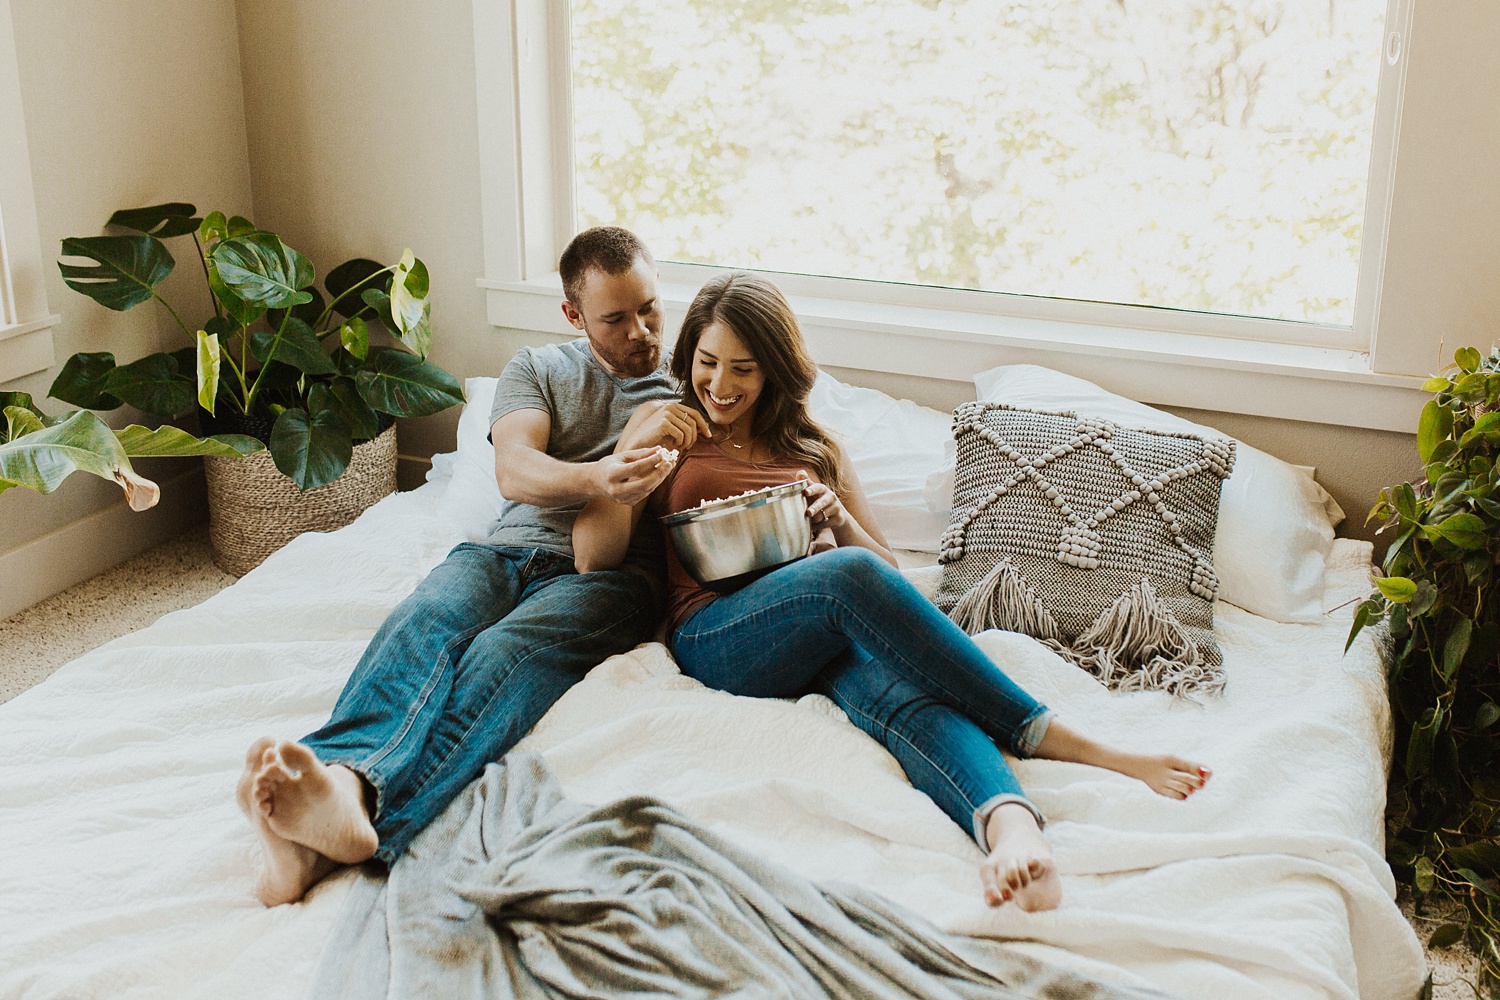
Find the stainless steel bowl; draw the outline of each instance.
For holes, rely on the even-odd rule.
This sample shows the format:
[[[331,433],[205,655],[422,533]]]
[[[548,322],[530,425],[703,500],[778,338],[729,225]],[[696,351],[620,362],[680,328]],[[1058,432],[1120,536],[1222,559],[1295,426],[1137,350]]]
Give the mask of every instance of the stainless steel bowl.
[[[694,579],[712,590],[731,590],[772,569],[806,556],[812,541],[803,481],[796,481],[665,516],[661,520],[679,560]]]

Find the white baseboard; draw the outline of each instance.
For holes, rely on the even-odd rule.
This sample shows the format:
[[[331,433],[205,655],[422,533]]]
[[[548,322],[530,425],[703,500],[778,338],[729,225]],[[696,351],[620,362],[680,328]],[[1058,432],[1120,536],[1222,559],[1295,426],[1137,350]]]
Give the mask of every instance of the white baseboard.
[[[54,594],[108,570],[203,521],[207,517],[206,490],[201,463],[194,463],[179,475],[161,481],[161,499],[157,506],[141,513],[130,510],[123,498],[113,505],[49,533],[0,556],[0,621]]]

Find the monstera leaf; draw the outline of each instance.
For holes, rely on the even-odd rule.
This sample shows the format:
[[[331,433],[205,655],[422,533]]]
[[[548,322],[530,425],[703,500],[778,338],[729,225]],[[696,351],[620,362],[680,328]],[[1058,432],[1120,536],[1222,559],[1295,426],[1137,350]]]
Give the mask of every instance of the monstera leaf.
[[[304,290],[313,283],[315,275],[311,264],[306,257],[286,245],[272,233],[258,231],[246,235],[228,238],[215,245],[208,255],[224,285],[241,299],[271,308],[285,308],[311,301],[313,296]]]
[[[394,272],[389,292],[390,312],[400,339],[417,356],[425,360],[430,348],[432,332],[430,324],[430,304],[427,299],[429,288],[429,278],[425,264],[414,256],[410,249],[406,249]]]
[[[464,401],[462,389],[454,377],[442,369],[411,354],[396,349],[384,349],[373,353],[354,378],[360,394],[373,409],[398,417],[429,416]]]
[[[335,375],[339,371],[318,338],[307,324],[293,315],[285,319],[284,326],[279,336],[269,331],[253,331],[249,337],[252,355],[259,361],[275,360],[292,366],[305,373],[315,375]]]
[[[53,492],[73,472],[84,471],[121,485],[131,508],[138,511],[154,506],[161,495],[157,484],[134,473],[124,447],[111,429],[95,414],[87,410],[80,410],[49,426],[41,426],[30,411],[20,406],[7,406],[7,419],[14,413],[25,413],[33,419],[7,420],[6,440],[0,444],[0,492],[20,486],[45,494]],[[10,437],[11,427],[24,431]]]
[[[330,295],[334,311],[344,318],[351,318],[367,308],[362,298],[364,291],[368,289],[380,290],[380,283],[378,278],[388,270],[377,262],[363,258],[356,258],[345,262],[329,272],[324,280],[324,285]]]
[[[195,348],[186,348],[186,365],[181,364],[177,353],[148,355],[131,364],[114,368],[103,380],[103,389],[110,394],[147,413],[166,418],[185,412],[195,405],[197,390]]]
[[[59,261],[59,268],[68,286],[112,310],[125,311],[152,298],[155,289],[173,270],[175,261],[162,243],[151,235],[67,238],[62,241],[61,253],[65,257],[83,257],[97,262],[94,266],[70,264]]]
[[[190,203],[167,203],[143,208],[117,211],[111,215],[108,224],[120,226],[163,239],[194,232],[198,229],[202,220],[194,217],[197,208]]]
[[[112,410],[122,405],[122,400],[104,391],[104,382],[116,366],[113,354],[108,352],[78,353],[69,358],[49,389],[49,396],[85,409],[98,410]]]
[[[334,481],[345,471],[352,456],[353,445],[350,428],[333,409],[324,409],[311,413],[298,407],[281,412],[272,431],[270,445],[271,454],[278,469],[294,481],[300,490],[307,491]]]

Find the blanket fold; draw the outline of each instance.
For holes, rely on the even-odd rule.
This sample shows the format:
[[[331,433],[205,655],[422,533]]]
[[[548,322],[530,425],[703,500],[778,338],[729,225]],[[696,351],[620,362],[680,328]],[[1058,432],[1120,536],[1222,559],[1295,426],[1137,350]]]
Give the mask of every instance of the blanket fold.
[[[309,996],[317,1000],[442,996],[454,1000],[487,998],[636,997],[932,998],[936,1000],[994,998],[1145,1000],[1167,995],[1103,983],[1024,957],[1001,944],[943,934],[922,918],[868,891],[845,885],[818,886],[726,841],[654,799],[636,796],[595,808],[568,800],[539,755],[518,752],[489,767],[411,846],[386,879],[368,870],[350,897],[319,964]]]

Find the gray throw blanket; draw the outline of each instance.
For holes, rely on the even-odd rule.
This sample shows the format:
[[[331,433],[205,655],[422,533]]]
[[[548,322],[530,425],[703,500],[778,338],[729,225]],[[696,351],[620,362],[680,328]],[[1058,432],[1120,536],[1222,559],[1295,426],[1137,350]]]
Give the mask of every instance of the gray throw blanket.
[[[857,887],[815,885],[738,848],[653,799],[634,796],[595,809],[567,799],[539,756],[517,752],[487,769],[411,846],[386,877],[362,875],[323,954],[309,996],[315,1000],[537,998],[711,997],[766,998],[1047,998],[1051,1000],[1159,1000],[1163,994],[1101,984],[1014,953],[1001,944],[943,934],[923,919]]]

